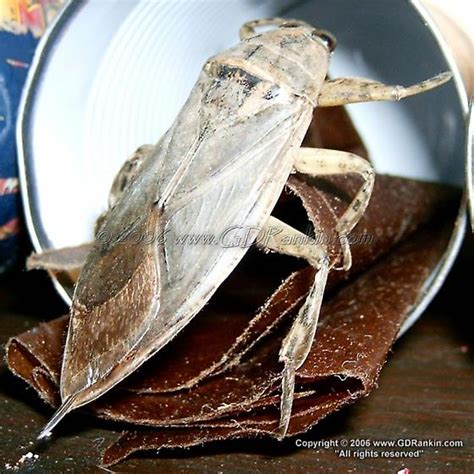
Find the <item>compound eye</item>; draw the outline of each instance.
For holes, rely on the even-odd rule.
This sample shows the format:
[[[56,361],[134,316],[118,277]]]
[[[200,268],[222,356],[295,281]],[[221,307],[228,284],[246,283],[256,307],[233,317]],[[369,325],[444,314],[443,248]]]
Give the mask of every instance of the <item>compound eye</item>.
[[[330,52],[334,51],[336,47],[336,43],[337,43],[335,38],[332,34],[327,31],[323,30],[315,30],[312,32],[312,36],[318,38],[326,45]]]

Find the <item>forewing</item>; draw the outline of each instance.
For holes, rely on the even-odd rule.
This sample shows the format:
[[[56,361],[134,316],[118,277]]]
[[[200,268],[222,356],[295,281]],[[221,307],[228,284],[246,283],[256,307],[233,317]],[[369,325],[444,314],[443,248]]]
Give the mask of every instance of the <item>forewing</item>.
[[[108,215],[101,229],[101,239],[96,242],[81,275],[74,298],[61,378],[61,392],[63,401],[75,393],[76,407],[98,397],[129,374],[176,335],[202,307],[247,251],[251,238],[241,246],[223,244],[222,240],[230,228],[250,228],[262,225],[270,213],[292,168],[292,149],[300,144],[311,118],[311,107],[298,98],[242,71],[227,68],[225,72],[204,70],[190,97],[171,128],[145,160],[138,174]],[[185,238],[205,235],[215,237],[214,243],[193,243]]]

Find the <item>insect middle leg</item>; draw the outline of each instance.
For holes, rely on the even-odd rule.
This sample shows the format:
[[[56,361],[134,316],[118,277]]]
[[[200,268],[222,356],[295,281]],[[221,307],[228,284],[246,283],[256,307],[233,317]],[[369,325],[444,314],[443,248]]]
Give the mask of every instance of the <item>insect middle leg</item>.
[[[364,213],[368,205],[373,188],[375,177],[375,173],[370,163],[366,160],[358,156],[351,153],[335,150],[307,148],[303,147],[299,149],[295,159],[294,168],[297,172],[315,177],[325,175],[356,173],[362,177],[364,182],[353,200],[338,221],[335,229],[338,234],[342,249],[343,262],[342,269],[347,270],[351,267],[352,259],[348,239],[348,235],[353,229]]]

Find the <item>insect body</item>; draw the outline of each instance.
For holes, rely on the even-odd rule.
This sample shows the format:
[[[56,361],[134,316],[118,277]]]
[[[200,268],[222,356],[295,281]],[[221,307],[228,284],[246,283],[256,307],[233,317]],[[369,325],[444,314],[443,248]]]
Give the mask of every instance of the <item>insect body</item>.
[[[393,100],[437,86],[450,77],[445,74],[407,89],[361,79],[326,80],[331,50],[335,43],[331,35],[300,21],[273,19],[247,23],[241,30],[242,40],[237,46],[208,59],[188,99],[170,129],[154,147],[149,147],[134,176],[105,216],[98,232],[109,239],[97,239],[88,257],[75,290],[62,369],[60,389],[63,404],[39,437],[47,435],[66,413],[97,398],[130,374],[171,340],[199,311],[244,256],[249,246],[207,245],[181,245],[179,239],[164,239],[159,242],[135,237],[192,234],[222,235],[231,227],[278,229],[266,243],[266,249],[305,258],[318,269],[312,288],[282,346],[279,359],[284,363],[282,390],[280,436],[284,436],[290,419],[295,372],[304,361],[313,341],[326,280],[331,266],[324,245],[284,245],[284,236],[298,236],[299,232],[270,215],[290,173],[297,172],[314,175],[348,173],[359,173],[363,179],[361,189],[336,226],[343,250],[342,269],[351,267],[350,251],[346,236],[358,222],[368,204],[374,181],[374,173],[369,163],[361,158],[343,152],[300,148],[315,106],[335,105],[366,100]],[[265,23],[275,25],[275,29],[256,35],[255,26]]]

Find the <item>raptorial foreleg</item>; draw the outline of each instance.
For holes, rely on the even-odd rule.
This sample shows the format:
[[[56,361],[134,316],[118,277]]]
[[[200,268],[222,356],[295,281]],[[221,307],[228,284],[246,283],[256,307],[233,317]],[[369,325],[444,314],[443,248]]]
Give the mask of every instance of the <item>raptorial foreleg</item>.
[[[408,87],[404,87],[400,85],[387,85],[373,80],[362,78],[351,78],[351,77],[328,80],[323,84],[318,100],[318,107],[337,106],[363,102],[382,101],[397,101],[436,88],[450,80],[453,75],[449,72],[445,72],[426,80]]]

